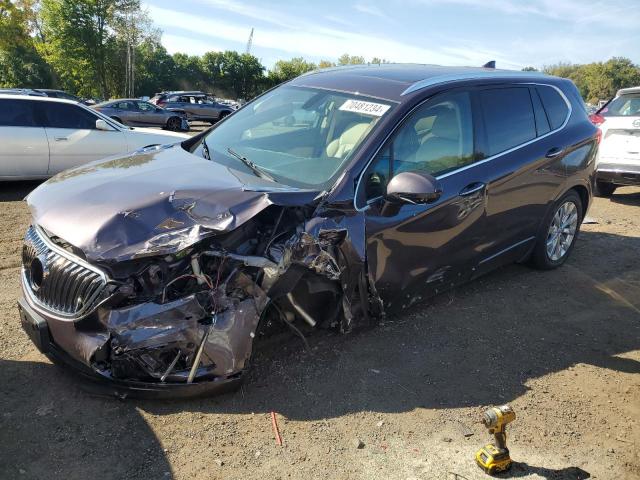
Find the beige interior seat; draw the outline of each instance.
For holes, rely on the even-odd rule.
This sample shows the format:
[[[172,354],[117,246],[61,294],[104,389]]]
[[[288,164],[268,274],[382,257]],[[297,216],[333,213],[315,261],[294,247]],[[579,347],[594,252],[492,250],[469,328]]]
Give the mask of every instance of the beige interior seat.
[[[336,139],[329,143],[326,148],[326,153],[328,157],[345,158],[359,141],[365,133],[369,126],[369,123],[353,123]]]

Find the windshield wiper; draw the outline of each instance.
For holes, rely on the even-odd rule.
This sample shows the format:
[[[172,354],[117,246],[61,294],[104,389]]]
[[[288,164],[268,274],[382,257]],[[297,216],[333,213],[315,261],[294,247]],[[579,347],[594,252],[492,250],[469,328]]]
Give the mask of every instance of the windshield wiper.
[[[228,153],[235,157],[251,169],[254,174],[259,177],[275,182],[276,180],[268,173],[263,169],[247,158],[241,155],[234,150],[230,147],[227,148]]]

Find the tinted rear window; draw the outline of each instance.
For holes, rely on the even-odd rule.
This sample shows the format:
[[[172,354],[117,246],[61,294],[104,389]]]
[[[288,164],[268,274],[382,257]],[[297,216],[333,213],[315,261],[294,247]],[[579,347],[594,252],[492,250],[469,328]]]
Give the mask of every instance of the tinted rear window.
[[[48,103],[43,102],[42,112],[44,117],[45,125],[50,128],[85,129],[96,129],[95,125],[97,117],[80,107],[62,103]]]
[[[37,126],[32,112],[32,106],[30,105],[34,102],[16,100],[0,99],[0,126],[23,126],[21,127]]]
[[[484,90],[479,93],[487,139],[487,155],[491,156],[507,150],[536,138],[536,128],[534,112],[528,87],[512,87],[507,88]]]
[[[640,93],[623,94],[613,100],[599,113],[604,116],[640,116]]]
[[[536,87],[543,105],[547,114],[547,117],[552,130],[560,128],[566,119],[568,114],[568,107],[566,103],[559,93],[554,88],[546,86],[539,86]]]

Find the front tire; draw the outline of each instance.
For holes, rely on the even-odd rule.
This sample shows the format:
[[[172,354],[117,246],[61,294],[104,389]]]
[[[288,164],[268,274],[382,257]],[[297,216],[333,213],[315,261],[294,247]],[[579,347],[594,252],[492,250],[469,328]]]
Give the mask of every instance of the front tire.
[[[575,244],[583,217],[583,208],[581,200],[577,192],[571,190],[558,200],[545,220],[538,235],[531,258],[531,262],[534,267],[545,270],[553,269],[562,265],[569,256]]]
[[[616,190],[617,186],[611,183],[602,182],[597,180],[595,183],[595,192],[594,192],[597,197],[610,197]]]

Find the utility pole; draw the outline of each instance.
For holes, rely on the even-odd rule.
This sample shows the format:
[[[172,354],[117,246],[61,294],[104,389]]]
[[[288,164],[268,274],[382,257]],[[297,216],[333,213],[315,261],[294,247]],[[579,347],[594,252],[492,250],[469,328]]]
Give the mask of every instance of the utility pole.
[[[254,32],[254,28],[252,28],[250,33],[246,48],[246,52],[244,53],[250,54],[251,52],[252,45]]]

